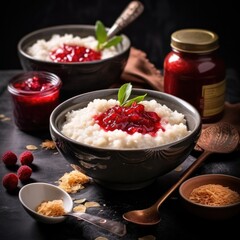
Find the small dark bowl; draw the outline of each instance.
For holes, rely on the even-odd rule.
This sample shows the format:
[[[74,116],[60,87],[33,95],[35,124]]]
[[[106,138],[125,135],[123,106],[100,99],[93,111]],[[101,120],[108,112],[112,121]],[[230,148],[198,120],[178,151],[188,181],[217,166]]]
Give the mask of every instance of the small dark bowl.
[[[109,188],[120,190],[129,190],[142,188],[150,184],[160,176],[169,172],[175,168],[185,160],[192,150],[199,136],[201,129],[201,120],[197,110],[188,103],[176,97],[157,91],[142,89],[133,89],[131,97],[135,97],[147,93],[146,100],[154,99],[158,102],[167,106],[171,109],[184,114],[186,118],[188,128],[192,132],[180,140],[167,144],[151,148],[133,149],[118,149],[100,148],[82,144],[67,137],[61,133],[62,126],[65,121],[65,116],[67,112],[81,108],[86,107],[89,102],[95,99],[117,99],[118,89],[108,89],[104,90],[95,91],[76,96],[67,100],[58,106],[52,113],[50,117],[50,130],[52,138],[56,143],[58,149],[68,162],[79,166],[82,171],[99,183]]]
[[[41,39],[49,40],[53,34],[57,34],[61,35],[68,34],[73,34],[73,36],[78,36],[82,37],[95,36],[95,26],[89,25],[63,25],[59,26],[55,26],[38,30],[28,34],[21,39],[18,44],[18,53],[22,67],[25,71],[38,70],[46,71],[54,73],[60,77],[63,83],[62,92],[65,98],[71,97],[83,93],[90,91],[108,88],[119,79],[128,60],[131,44],[129,39],[126,35],[122,35],[123,39],[122,43],[117,48],[119,53],[112,57],[98,61],[75,63],[60,63],[44,61],[35,59],[27,53],[27,49],[38,40]]]
[[[230,218],[235,216],[240,213],[240,202],[233,204],[226,205],[220,206],[212,206],[195,203],[189,199],[189,197],[193,189],[206,184],[219,184],[230,189],[239,193],[240,195],[240,178],[228,175],[220,174],[206,174],[190,178],[180,185],[179,190],[183,206],[191,213],[201,218],[212,220],[222,220]]]

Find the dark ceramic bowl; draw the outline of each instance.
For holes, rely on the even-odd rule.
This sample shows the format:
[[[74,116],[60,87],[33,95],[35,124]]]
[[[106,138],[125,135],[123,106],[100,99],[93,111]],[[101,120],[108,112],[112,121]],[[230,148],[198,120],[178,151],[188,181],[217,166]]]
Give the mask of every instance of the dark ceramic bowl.
[[[38,30],[28,34],[21,39],[18,44],[18,53],[22,67],[25,71],[38,70],[46,71],[54,73],[60,77],[63,83],[62,92],[65,98],[71,97],[85,92],[108,88],[118,80],[127,62],[129,55],[131,43],[127,36],[123,35],[123,41],[117,48],[118,54],[112,57],[98,61],[75,63],[60,63],[44,61],[35,59],[27,53],[27,49],[38,40],[41,39],[49,40],[53,34],[57,34],[61,35],[68,34],[72,34],[75,36],[85,37],[90,36],[95,36],[95,26],[87,25],[64,25],[60,26],[55,26]]]
[[[89,102],[97,98],[104,99],[117,99],[118,89],[108,89],[104,90],[95,91],[76,96],[67,100],[58,106],[52,113],[50,117],[50,130],[52,138],[56,143],[58,149],[68,162],[79,166],[82,171],[99,183],[109,188],[123,190],[128,190],[142,188],[150,184],[160,176],[169,172],[175,168],[187,158],[192,150],[199,136],[201,129],[201,122],[200,117],[196,109],[186,102],[176,97],[156,91],[143,89],[133,89],[131,97],[147,94],[146,100],[154,99],[158,102],[167,106],[171,109],[184,114],[186,118],[188,129],[192,131],[189,135],[177,141],[164,145],[151,148],[135,149],[118,149],[100,148],[82,144],[67,137],[61,133],[62,126],[65,121],[65,116],[67,112],[81,108],[86,107]]]
[[[180,185],[179,190],[183,206],[192,214],[197,216],[201,218],[212,220],[221,220],[230,218],[240,214],[240,201],[236,203],[227,205],[219,206],[212,206],[201,204],[196,203],[190,200],[189,197],[193,189],[194,189],[203,185],[210,184],[218,184],[228,188],[240,194],[240,178],[228,175],[220,174],[206,174],[190,178]]]

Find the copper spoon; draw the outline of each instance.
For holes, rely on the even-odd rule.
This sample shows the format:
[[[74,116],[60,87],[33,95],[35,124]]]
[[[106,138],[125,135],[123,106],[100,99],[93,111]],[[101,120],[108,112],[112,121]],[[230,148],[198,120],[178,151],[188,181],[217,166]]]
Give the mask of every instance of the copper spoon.
[[[233,151],[237,148],[239,141],[239,133],[234,127],[227,123],[222,122],[222,123],[217,124],[210,126],[202,131],[201,135],[197,143],[198,146],[203,149],[202,153],[192,165],[187,169],[176,183],[164,194],[159,198],[155,204],[148,208],[140,210],[135,210],[127,212],[123,214],[123,218],[128,221],[136,224],[143,225],[153,225],[159,223],[161,219],[160,216],[159,209],[163,202],[187,179],[203,162],[210,154],[215,153],[229,153]]]

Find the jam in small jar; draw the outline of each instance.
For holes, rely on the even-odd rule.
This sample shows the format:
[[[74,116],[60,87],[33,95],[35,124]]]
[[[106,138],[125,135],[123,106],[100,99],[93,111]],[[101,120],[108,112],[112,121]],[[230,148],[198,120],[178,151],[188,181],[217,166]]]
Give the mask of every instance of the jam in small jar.
[[[60,89],[62,85],[60,78],[56,75],[48,72],[36,71],[31,71],[29,72],[25,72],[14,76],[9,82],[8,86],[8,90],[11,95],[13,106],[13,112],[15,123],[18,128],[23,131],[38,131],[47,130],[49,127],[49,119],[50,115],[53,110],[59,103]]]
[[[185,100],[194,106],[199,112],[202,118],[202,123],[209,123],[217,121],[221,118],[224,110],[225,92],[225,65],[223,60],[219,55],[217,51],[219,47],[218,36],[216,33],[202,29],[185,29],[174,32],[171,36],[171,44],[172,50],[166,57],[164,61],[164,92],[174,95]]]

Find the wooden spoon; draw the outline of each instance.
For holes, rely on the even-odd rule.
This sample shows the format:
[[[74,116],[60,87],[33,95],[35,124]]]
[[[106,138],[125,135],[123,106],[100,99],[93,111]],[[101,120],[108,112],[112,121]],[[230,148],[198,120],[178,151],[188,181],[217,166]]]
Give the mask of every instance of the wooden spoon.
[[[124,219],[130,222],[141,225],[153,225],[159,223],[161,219],[160,216],[159,209],[163,202],[193,173],[203,162],[210,154],[215,153],[229,153],[233,151],[237,148],[239,141],[239,134],[237,130],[231,125],[222,121],[221,123],[210,126],[202,131],[201,135],[197,143],[203,150],[202,154],[198,157],[196,161],[186,170],[178,181],[164,194],[159,198],[155,204],[148,208],[140,210],[135,210],[124,213],[123,216]]]

